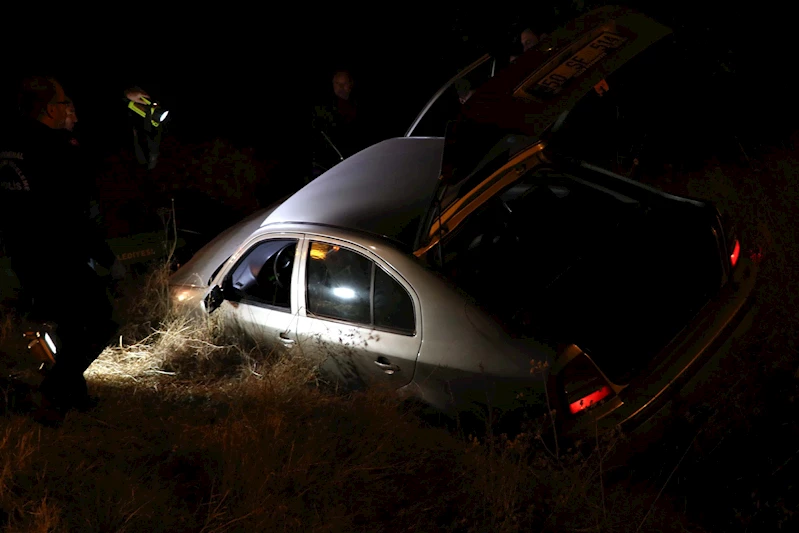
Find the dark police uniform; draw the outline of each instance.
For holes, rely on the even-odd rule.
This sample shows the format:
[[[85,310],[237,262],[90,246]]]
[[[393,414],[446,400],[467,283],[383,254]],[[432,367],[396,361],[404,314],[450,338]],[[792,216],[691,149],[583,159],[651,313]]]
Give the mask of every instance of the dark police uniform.
[[[62,344],[56,356],[56,364],[42,384],[42,393],[58,406],[67,407],[86,398],[86,386],[83,373],[102,351],[116,327],[111,320],[112,308],[103,282],[89,264],[92,259],[109,269],[115,258],[97,227],[89,218],[89,201],[85,184],[88,177],[75,147],[66,142],[62,131],[53,130],[35,120],[22,119],[14,124],[7,124],[0,133],[0,231],[6,252],[27,296],[32,298],[32,318],[51,321],[57,323],[57,334]]]

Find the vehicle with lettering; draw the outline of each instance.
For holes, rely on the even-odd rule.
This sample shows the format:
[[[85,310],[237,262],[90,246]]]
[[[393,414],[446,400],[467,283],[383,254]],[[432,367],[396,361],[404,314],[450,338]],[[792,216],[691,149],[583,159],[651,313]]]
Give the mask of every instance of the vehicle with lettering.
[[[581,437],[611,428],[642,429],[677,398],[699,391],[706,372],[750,324],[757,266],[743,254],[743,245],[711,202],[664,193],[563,153],[571,131],[569,112],[587,92],[601,90],[619,68],[670,32],[641,14],[604,9],[579,19],[571,34],[553,32],[552,50],[529,51],[516,66],[496,74],[470,97],[444,137],[409,137],[385,140],[346,159],[277,206],[256,214],[216,237],[170,278],[174,304],[198,316],[219,313],[223,324],[317,362],[324,377],[350,387],[388,387],[445,412],[550,412],[563,437]]]
[[[153,264],[167,259],[174,247],[176,257],[183,258],[187,251],[187,240],[179,236],[177,241],[166,238],[163,231],[158,232],[149,232],[108,239],[108,243],[112,251],[120,262],[126,265],[128,269],[138,272],[144,272]],[[19,280],[11,265],[10,260],[0,249],[0,292],[8,305],[12,304],[20,296],[21,286]],[[108,274],[98,264],[94,266],[103,276]]]
[[[514,94],[513,102],[527,105],[521,120],[538,123],[538,128],[549,127],[565,109],[569,111],[569,132],[561,131],[561,148],[574,156],[629,177],[657,173],[669,164],[680,164],[699,145],[708,144],[702,137],[710,126],[702,121],[712,106],[712,97],[702,87],[711,85],[711,69],[698,58],[684,52],[670,29],[650,19],[635,22],[636,14],[624,8],[610,6],[589,13],[554,31],[512,63],[503,58],[486,54],[457,73],[436,92],[413,121],[404,136],[445,136],[448,124],[457,119],[462,111],[482,107],[487,99]],[[481,88],[482,105],[472,95],[462,104],[458,101],[457,86],[464,82],[474,88]]]

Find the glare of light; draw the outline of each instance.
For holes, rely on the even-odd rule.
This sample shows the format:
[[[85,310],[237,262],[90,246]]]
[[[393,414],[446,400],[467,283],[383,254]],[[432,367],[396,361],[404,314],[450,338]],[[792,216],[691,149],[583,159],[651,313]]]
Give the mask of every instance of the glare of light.
[[[49,334],[50,333],[44,333],[44,338],[48,346],[53,354],[56,354],[57,350],[57,349],[54,343]]]
[[[168,109],[161,114],[160,121],[163,121],[167,116],[169,112]]]
[[[318,259],[323,262],[326,256],[327,258],[327,253],[331,247],[329,245],[316,242],[311,242],[311,252],[307,255],[310,255],[311,259]]]
[[[177,300],[180,302],[182,302],[186,300],[189,296],[189,292],[188,290],[180,292],[177,296]]]
[[[731,253],[730,257],[731,267],[735,267],[738,261],[739,256],[740,252],[740,243],[737,239],[734,244],[734,248],[732,253]]]
[[[344,299],[351,299],[355,297],[355,291],[349,288],[339,287],[333,288],[333,294],[338,297]]]

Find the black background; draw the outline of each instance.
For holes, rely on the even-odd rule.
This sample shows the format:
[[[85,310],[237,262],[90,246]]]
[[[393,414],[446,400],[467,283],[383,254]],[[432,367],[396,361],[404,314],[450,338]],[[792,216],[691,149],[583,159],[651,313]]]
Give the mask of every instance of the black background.
[[[141,86],[172,111],[171,133],[185,141],[221,137],[257,148],[265,158],[303,157],[300,147],[308,141],[311,105],[330,90],[332,69],[345,66],[355,73],[361,98],[378,119],[385,136],[402,135],[422,105],[448,77],[485,51],[505,49],[523,26],[531,25],[544,31],[576,14],[582,3],[561,0],[547,4],[456,4],[390,3],[327,5],[217,3],[202,7],[119,5],[77,11],[74,6],[27,8],[25,13],[7,13],[2,39],[2,99],[5,114],[13,112],[15,84],[22,74],[47,71],[60,79],[77,106],[83,138],[109,153],[130,143],[122,91],[133,83]],[[730,82],[730,113],[747,110],[759,116],[792,117],[796,99],[792,86],[796,46],[791,8],[765,2],[755,4],[667,2],[658,0],[651,2],[628,2],[674,27],[694,54],[716,62],[734,63],[737,70]],[[690,85],[691,79],[674,81]]]

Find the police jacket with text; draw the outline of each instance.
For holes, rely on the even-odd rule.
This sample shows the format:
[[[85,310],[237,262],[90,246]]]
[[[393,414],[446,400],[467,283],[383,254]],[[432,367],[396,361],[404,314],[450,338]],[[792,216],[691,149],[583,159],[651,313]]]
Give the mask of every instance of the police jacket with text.
[[[107,267],[111,266],[115,258],[98,227],[90,219],[90,192],[87,188],[88,173],[74,147],[65,142],[63,132],[51,129],[37,121],[25,119],[3,127],[0,133],[0,238],[7,253],[18,264],[27,264],[34,268],[51,265],[55,274],[60,269],[87,263],[90,258]]]

